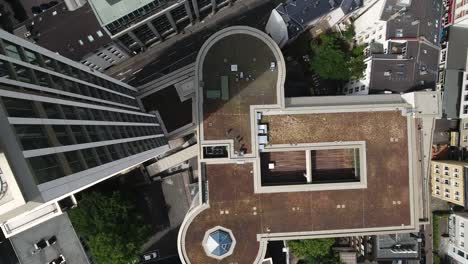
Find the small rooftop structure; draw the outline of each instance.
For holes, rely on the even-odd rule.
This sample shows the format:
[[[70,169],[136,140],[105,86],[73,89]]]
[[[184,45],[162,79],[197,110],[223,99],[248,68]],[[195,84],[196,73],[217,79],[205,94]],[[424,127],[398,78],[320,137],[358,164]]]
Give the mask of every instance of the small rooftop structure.
[[[232,254],[236,243],[236,241],[231,231],[228,229],[219,226],[211,229],[206,232],[205,238],[203,242],[203,246],[206,253],[214,258],[222,259]]]

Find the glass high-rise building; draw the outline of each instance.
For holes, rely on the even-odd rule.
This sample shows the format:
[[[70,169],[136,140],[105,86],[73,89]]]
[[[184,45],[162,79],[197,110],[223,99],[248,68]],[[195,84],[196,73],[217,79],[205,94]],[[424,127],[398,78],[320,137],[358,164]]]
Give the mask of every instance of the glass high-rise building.
[[[100,73],[91,70],[85,66],[19,38],[1,30],[0,37],[0,225],[5,236],[10,236],[53,217],[72,205],[76,203],[73,194],[90,186],[138,165],[165,152],[169,149],[162,130],[155,116],[142,111],[135,97],[136,92],[135,88]]]

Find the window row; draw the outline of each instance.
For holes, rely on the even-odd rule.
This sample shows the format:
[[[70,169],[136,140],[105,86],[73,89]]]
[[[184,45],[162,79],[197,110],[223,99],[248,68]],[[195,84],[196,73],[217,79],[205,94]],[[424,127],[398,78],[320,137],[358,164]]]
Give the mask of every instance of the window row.
[[[71,76],[81,80],[125,94],[135,96],[136,92],[126,88],[120,85],[95,75],[56,60],[8,41],[2,39],[3,46],[0,50],[2,54],[16,59],[58,72],[68,76]]]
[[[134,24],[138,21],[140,21],[149,16],[153,14],[155,10],[159,9],[163,6],[166,6],[166,1],[156,0],[144,6],[124,16],[123,16],[116,20],[106,25],[106,27],[112,35],[114,35],[126,28],[127,28]]]
[[[104,141],[147,136],[162,134],[162,129],[158,126],[94,126],[72,125],[52,125],[48,126],[44,125],[13,125],[23,150],[28,150],[78,144]]]
[[[1,77],[9,78],[10,79],[33,84],[54,89],[90,97],[104,100],[132,106],[137,106],[137,100],[117,94],[99,89],[85,84],[76,82],[51,74],[46,73],[42,71],[36,70],[13,63],[11,63],[4,61],[0,61],[0,69]]]
[[[126,122],[149,123],[155,123],[157,117],[132,114],[110,111],[87,108],[66,105],[62,105],[42,102],[38,102],[8,97],[2,97],[3,104],[7,112],[9,117],[37,118],[54,119],[83,120],[109,121],[114,122]],[[43,111],[39,111],[38,107],[43,109],[45,114],[39,114]]]
[[[38,184],[44,183],[54,180],[98,166],[149,150],[168,144],[164,138],[156,138],[154,139],[150,139],[112,145],[66,152],[29,158],[27,159]]]

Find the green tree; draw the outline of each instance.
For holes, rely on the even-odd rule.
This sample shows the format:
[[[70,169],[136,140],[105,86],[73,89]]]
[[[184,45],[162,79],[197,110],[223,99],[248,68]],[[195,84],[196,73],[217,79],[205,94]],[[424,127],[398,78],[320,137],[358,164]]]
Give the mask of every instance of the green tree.
[[[78,234],[85,238],[97,263],[102,264],[128,264],[138,259],[138,255],[141,247],[148,237],[149,228],[144,223],[142,218],[135,209],[131,201],[118,192],[115,192],[110,195],[105,195],[101,193],[93,192],[85,194],[79,203],[78,208],[72,210],[69,214],[72,222]]]
[[[364,62],[365,57],[364,56],[364,46],[358,46],[352,49],[352,55],[349,60],[347,64],[348,66],[350,79],[356,80],[360,79],[364,77],[364,72],[366,69],[366,65]]]
[[[311,43],[311,50],[313,54],[312,59],[310,62],[310,70],[318,74],[321,78],[331,80],[337,80],[346,81],[352,79],[358,79],[362,78],[366,67],[363,53],[364,47],[360,46],[352,47],[351,43],[354,35],[354,30],[351,26],[347,31],[344,32],[343,37],[336,33],[331,33],[323,34],[316,40]]]
[[[343,32],[343,36],[348,42],[352,42],[355,35],[355,28],[353,24],[351,24],[347,29],[347,30]]]
[[[301,258],[314,257],[322,257],[328,255],[332,247],[336,240],[332,238],[328,238],[326,239],[319,239],[297,240],[289,241],[288,246],[292,253],[296,256]]]
[[[311,46],[312,50],[314,54],[313,58],[310,63],[310,68],[321,77],[325,79],[340,80],[349,80],[349,72],[347,68],[346,61],[346,55],[341,49],[337,39],[335,35],[321,34],[319,42],[313,42]]]
[[[304,260],[306,264],[340,264],[340,258],[338,253],[334,252],[329,252],[328,254],[324,256],[314,257],[306,257]]]

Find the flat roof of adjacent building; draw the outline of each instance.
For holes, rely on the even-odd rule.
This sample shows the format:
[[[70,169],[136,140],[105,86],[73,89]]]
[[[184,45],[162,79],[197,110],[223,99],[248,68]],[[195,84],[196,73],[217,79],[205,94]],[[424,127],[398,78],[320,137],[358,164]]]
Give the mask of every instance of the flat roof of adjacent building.
[[[179,252],[184,263],[259,263],[263,260],[267,240],[277,240],[385,232],[410,231],[416,230],[417,224],[412,170],[417,149],[413,140],[415,136],[415,120],[407,115],[408,104],[403,101],[396,103],[393,99],[372,105],[368,103],[357,103],[351,98],[337,97],[335,106],[313,105],[285,105],[284,93],[285,67],[284,59],[277,45],[262,32],[246,27],[231,27],[214,34],[201,49],[197,62],[196,78],[200,86],[198,92],[200,154],[206,146],[226,146],[230,156],[216,159],[201,158],[200,193],[201,204],[190,211],[182,225],[179,235]],[[260,180],[265,171],[277,169],[296,173],[317,165],[320,160],[322,169],[348,168],[351,160],[355,160],[354,168],[361,166],[361,180],[357,185],[333,181],[325,184],[304,184],[284,186],[263,186]],[[232,254],[219,260],[206,255],[202,243],[207,231],[218,226],[230,230],[236,241]],[[312,157],[316,150],[332,150],[320,157]],[[268,144],[262,145],[259,134],[267,136]],[[262,162],[273,163],[272,168],[261,166]],[[326,155],[332,153],[334,160],[326,160]],[[266,125],[268,132],[264,131],[259,125]],[[265,153],[275,153],[266,157]],[[270,173],[268,176],[282,175]]]
[[[31,39],[38,45],[75,61],[80,61],[87,55],[104,46],[111,43],[111,39],[101,27],[88,3],[74,11],[69,11],[63,1],[55,6],[27,20],[17,27],[26,27],[27,31],[31,31]]]
[[[41,264],[48,263],[61,255],[65,256],[66,263],[73,264],[82,264],[89,263],[88,259],[84,251],[80,241],[66,213],[55,217],[43,223],[18,234],[10,238],[11,243],[15,251],[20,263],[35,264]],[[42,250],[34,254],[30,253],[34,250],[34,244],[42,239],[48,239],[53,236],[57,237],[57,242],[53,245],[49,246]]]
[[[438,62],[439,50],[434,47],[416,39],[410,39],[408,40],[395,40],[406,42],[406,52],[403,54],[374,54],[372,60],[372,66],[370,80],[371,93],[381,93],[385,91],[390,91],[393,93],[405,93],[425,89],[433,89],[437,77],[438,67]]]

